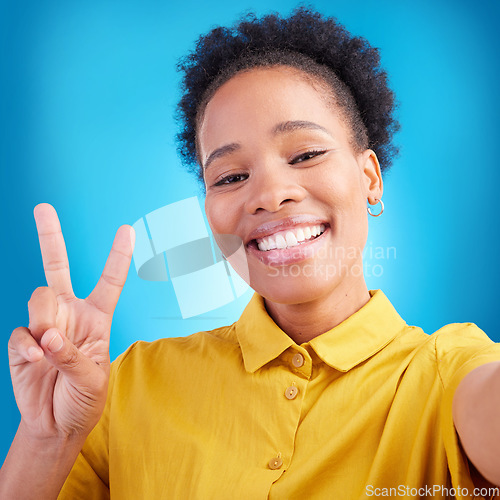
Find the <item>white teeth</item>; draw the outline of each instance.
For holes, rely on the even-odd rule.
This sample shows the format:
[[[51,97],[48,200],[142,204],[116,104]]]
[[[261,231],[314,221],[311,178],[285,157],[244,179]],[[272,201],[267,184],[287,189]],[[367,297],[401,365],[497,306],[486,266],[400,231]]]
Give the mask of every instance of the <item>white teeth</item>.
[[[271,250],[276,248],[276,246],[273,239],[272,238],[268,238],[263,240],[257,244],[258,248],[262,251],[266,251]]]
[[[288,231],[285,236],[286,243],[288,247],[299,245],[297,239],[295,235],[292,231]]]
[[[267,251],[277,249],[283,249],[296,246],[303,242],[311,239],[319,235],[324,232],[326,228],[325,224],[310,226],[289,229],[291,230],[281,232],[261,239],[256,243],[260,251]]]
[[[278,234],[276,237],[276,245],[278,249],[283,249],[287,247],[286,241],[283,237],[282,235]]]

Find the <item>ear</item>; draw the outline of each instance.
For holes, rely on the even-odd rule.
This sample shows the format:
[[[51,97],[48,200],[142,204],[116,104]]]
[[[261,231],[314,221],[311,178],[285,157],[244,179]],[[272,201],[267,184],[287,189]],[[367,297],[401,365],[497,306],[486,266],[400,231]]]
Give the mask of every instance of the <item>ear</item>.
[[[383,192],[383,182],[379,162],[377,157],[374,151],[370,149],[366,149],[359,157],[358,162],[361,170],[362,182],[362,186],[364,190],[364,193],[370,204],[376,204],[376,199],[381,201]]]

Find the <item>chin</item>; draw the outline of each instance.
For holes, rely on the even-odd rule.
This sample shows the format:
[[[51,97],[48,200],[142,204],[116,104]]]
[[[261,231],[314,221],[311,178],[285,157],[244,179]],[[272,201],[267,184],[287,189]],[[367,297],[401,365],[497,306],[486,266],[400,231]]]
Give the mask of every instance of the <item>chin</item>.
[[[311,302],[324,296],[333,291],[339,284],[341,280],[335,277],[325,278],[319,278],[315,276],[306,276],[302,273],[296,275],[293,267],[288,266],[280,269],[277,268],[264,275],[253,273],[250,269],[250,286],[258,293],[271,302],[282,304],[295,304]]]

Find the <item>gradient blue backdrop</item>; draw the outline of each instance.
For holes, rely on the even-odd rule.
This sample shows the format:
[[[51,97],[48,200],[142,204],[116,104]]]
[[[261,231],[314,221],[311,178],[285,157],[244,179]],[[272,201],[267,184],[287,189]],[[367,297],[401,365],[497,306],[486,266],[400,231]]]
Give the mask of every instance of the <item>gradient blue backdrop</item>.
[[[1,115],[0,152],[1,255],[2,271],[0,378],[1,415],[0,463],[4,457],[19,421],[8,372],[7,342],[13,328],[28,324],[27,302],[34,288],[45,284],[32,210],[38,202],[51,202],[59,213],[68,250],[75,293],[81,297],[88,295],[98,280],[117,228],[169,203],[202,193],[194,179],[184,172],[176,155],[174,136],[177,130],[173,115],[179,95],[175,61],[193,47],[196,37],[215,25],[231,23],[238,15],[252,7],[259,15],[273,9],[287,14],[297,2],[265,0],[210,2],[187,0],[181,2],[88,0],[84,2],[8,1],[0,3],[0,111]],[[497,325],[498,233],[496,196],[500,177],[497,158],[499,127],[498,79],[500,75],[498,25],[500,18],[499,2],[424,0],[415,1],[329,0],[312,2],[322,13],[337,16],[353,33],[367,37],[380,51],[399,101],[401,156],[386,179],[384,199],[387,208],[382,218],[370,220],[369,246],[396,247],[396,258],[375,261],[383,266],[382,277],[367,277],[369,288],[383,288],[405,320],[430,332],[449,322],[474,321],[498,342],[500,335]],[[182,321],[171,284],[140,281],[133,266],[115,314],[111,339],[112,359],[135,340],[184,335],[235,321],[250,296],[249,292],[237,302],[197,318]]]

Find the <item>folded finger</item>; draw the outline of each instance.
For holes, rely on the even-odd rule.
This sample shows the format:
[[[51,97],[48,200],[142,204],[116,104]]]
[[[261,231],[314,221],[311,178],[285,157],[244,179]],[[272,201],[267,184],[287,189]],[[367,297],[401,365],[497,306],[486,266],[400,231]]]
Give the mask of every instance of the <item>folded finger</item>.
[[[86,356],[68,339],[56,328],[52,328],[45,333],[41,341],[41,345],[45,351],[47,361],[66,376],[70,382],[77,386],[93,387],[97,390],[101,391],[107,383],[107,372],[100,367],[98,363]],[[101,360],[103,365],[108,361],[107,357]]]
[[[29,317],[29,329],[34,338],[39,341],[45,331],[52,327],[56,327],[57,301],[55,293],[50,287],[38,287],[33,293],[28,303]]]
[[[8,344],[9,360],[10,365],[13,366],[26,362],[36,362],[40,360],[44,357],[44,353],[31,334],[29,329],[25,327],[17,327],[12,333]]]

